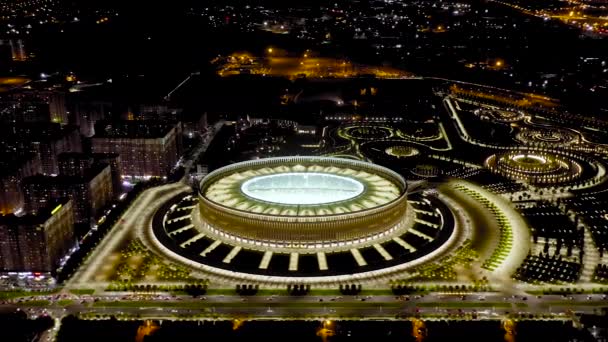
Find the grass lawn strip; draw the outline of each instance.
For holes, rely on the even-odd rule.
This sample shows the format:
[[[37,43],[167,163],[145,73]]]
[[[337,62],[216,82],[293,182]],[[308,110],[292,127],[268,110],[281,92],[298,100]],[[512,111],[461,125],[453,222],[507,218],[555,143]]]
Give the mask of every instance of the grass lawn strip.
[[[51,291],[0,291],[0,300],[4,300],[22,297],[51,295],[59,292],[59,288],[55,290]]]
[[[26,301],[18,304],[21,306],[46,306],[50,305],[51,302],[48,300],[34,300],[30,301]]]
[[[417,304],[417,306],[422,307],[430,307],[453,308],[480,308],[478,307],[489,308],[493,307],[500,308],[510,308],[512,303],[504,302],[422,302]],[[520,304],[526,304],[522,303],[517,303]]]

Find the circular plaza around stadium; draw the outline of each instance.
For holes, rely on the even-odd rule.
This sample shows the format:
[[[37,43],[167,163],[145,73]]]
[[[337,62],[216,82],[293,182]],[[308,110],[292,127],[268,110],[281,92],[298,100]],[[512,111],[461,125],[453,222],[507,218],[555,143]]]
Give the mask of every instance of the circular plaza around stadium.
[[[407,194],[407,182],[398,174],[378,165],[345,159],[321,157],[283,157],[256,160],[232,164],[212,172],[202,180],[198,193],[181,195],[166,203],[156,212],[153,222],[153,237],[158,249],[173,260],[202,271],[255,281],[255,276],[264,275],[264,281],[283,281],[309,279],[314,282],[345,280],[356,275],[357,279],[372,278],[380,272],[391,273],[425,263],[455,247],[455,233],[454,218],[449,208],[434,196],[427,196],[421,193]]]

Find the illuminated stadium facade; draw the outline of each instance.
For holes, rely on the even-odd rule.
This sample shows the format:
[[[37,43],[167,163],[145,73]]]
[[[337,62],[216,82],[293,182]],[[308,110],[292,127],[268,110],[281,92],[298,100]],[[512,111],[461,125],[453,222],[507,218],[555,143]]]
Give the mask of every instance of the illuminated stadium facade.
[[[406,183],[399,175],[387,169],[372,164],[343,159],[312,157],[288,157],[267,159],[234,164],[211,173],[202,181],[199,195],[200,223],[203,228],[214,234],[240,242],[269,247],[292,248],[314,248],[333,247],[369,241],[380,238],[403,227],[407,212]]]

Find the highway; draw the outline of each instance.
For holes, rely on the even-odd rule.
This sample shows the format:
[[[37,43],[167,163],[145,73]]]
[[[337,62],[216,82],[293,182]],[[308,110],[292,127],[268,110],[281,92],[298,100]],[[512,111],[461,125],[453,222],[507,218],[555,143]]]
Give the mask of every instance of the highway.
[[[82,315],[117,315],[136,318],[209,318],[220,317],[224,318],[245,317],[268,318],[355,318],[400,319],[411,316],[432,317],[442,316],[456,318],[467,313],[474,313],[480,318],[496,318],[515,313],[551,315],[555,318],[561,318],[574,312],[592,314],[608,306],[605,295],[573,295],[565,297],[560,295],[528,296],[507,296],[493,292],[464,295],[442,294],[402,296],[383,295],[367,296],[247,296],[225,295],[202,296],[195,298],[189,296],[153,295],[141,295],[137,294],[105,296],[69,296],[74,299],[69,304],[61,305],[57,299],[48,300],[49,296],[33,297],[27,301],[6,303],[0,307],[0,311],[13,311],[19,308],[34,316],[46,313],[58,318],[69,314]]]
[[[83,319],[105,319],[116,317],[122,320],[160,319],[165,320],[207,320],[226,319],[287,320],[291,319],[316,320],[342,320],[346,319],[367,320],[405,320],[416,317],[426,320],[500,320],[517,315],[529,318],[531,314],[541,316],[545,319],[564,320],[577,320],[575,314],[597,314],[608,307],[605,295],[580,295],[508,296],[494,292],[461,295],[443,294],[400,296],[386,295],[364,296],[262,296],[213,295],[196,297],[164,294],[147,295],[132,293],[98,296],[65,294],[35,297],[0,304],[0,313],[22,310],[33,318],[43,315],[49,315],[55,319],[55,326],[45,332],[40,341],[54,342],[62,320],[67,315],[76,315]]]

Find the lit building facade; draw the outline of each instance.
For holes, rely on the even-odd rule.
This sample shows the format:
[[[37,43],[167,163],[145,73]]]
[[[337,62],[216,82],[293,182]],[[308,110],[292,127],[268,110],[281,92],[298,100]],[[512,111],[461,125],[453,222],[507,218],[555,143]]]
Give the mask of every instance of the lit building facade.
[[[64,124],[68,124],[68,116],[66,106],[66,97],[64,92],[55,90],[35,89],[37,90],[19,90],[8,95],[1,100],[5,108],[10,109],[10,114],[15,121],[20,122],[50,122]]]
[[[92,155],[95,161],[96,162],[110,165],[110,168],[112,180],[112,184],[114,196],[117,197],[122,193],[121,164],[121,159],[119,154],[115,153],[94,153]]]
[[[105,164],[94,167],[86,171],[82,177],[74,176],[60,175],[55,177],[51,177],[40,175],[25,178],[22,183],[22,187],[24,195],[25,209],[29,212],[36,212],[45,206],[55,198],[65,197],[70,198],[73,202],[76,223],[84,223],[91,224],[94,218],[100,215],[104,207],[109,204],[113,197],[113,191],[111,169],[109,165]]]
[[[69,152],[71,153],[63,153],[59,155],[59,171],[61,176],[68,176],[85,177],[89,170],[99,164],[106,164],[110,166],[112,180],[112,184],[114,196],[118,196],[122,191],[121,169],[120,156],[115,153],[100,153],[90,154]]]
[[[76,126],[62,126],[56,123],[42,122],[36,123],[20,123],[13,125],[0,126],[0,146],[3,152],[23,154],[33,153],[39,155],[42,168],[42,173],[52,175],[59,173],[58,160],[58,155],[65,152],[82,152],[82,147],[81,138]]]
[[[201,183],[199,197],[200,221],[204,231],[247,244],[259,244],[271,247],[317,248],[355,244],[380,238],[402,228],[407,209],[406,184],[402,177],[388,169],[372,164],[343,159],[315,157],[284,157],[263,159],[233,164],[210,173]]]
[[[91,139],[93,153],[114,153],[120,155],[121,176],[150,177],[162,177],[168,175],[176,165],[179,158],[181,143],[181,123],[171,123],[155,121],[123,121],[119,122],[99,122],[96,126],[96,135]]]
[[[109,96],[102,92],[99,94],[95,92],[87,91],[82,91],[69,94],[68,103],[70,122],[72,122],[79,127],[80,133],[87,138],[94,136],[95,132],[95,123],[100,120],[102,120],[111,114],[112,108],[112,101],[106,98]]]
[[[34,154],[22,156],[14,154],[0,153],[0,214],[5,215],[13,213],[23,207],[23,194],[21,188],[21,182],[24,178],[41,173],[41,163],[38,155]]]
[[[81,177],[85,175],[86,171],[92,167],[94,163],[94,157],[81,153],[75,152],[70,152],[66,153],[61,153],[58,157],[59,175]]]
[[[43,173],[48,174],[59,174],[58,160],[57,162],[58,155],[64,152],[81,152],[82,148],[80,135],[78,131],[74,126],[70,128],[64,128],[60,134],[50,138],[33,143],[34,149],[39,153],[42,165]]]
[[[27,215],[20,217],[12,215],[0,216],[0,270],[14,272],[54,272],[60,264],[61,259],[75,243],[74,234],[74,219],[72,201],[66,199],[51,203],[46,207],[41,209],[34,215]]]

